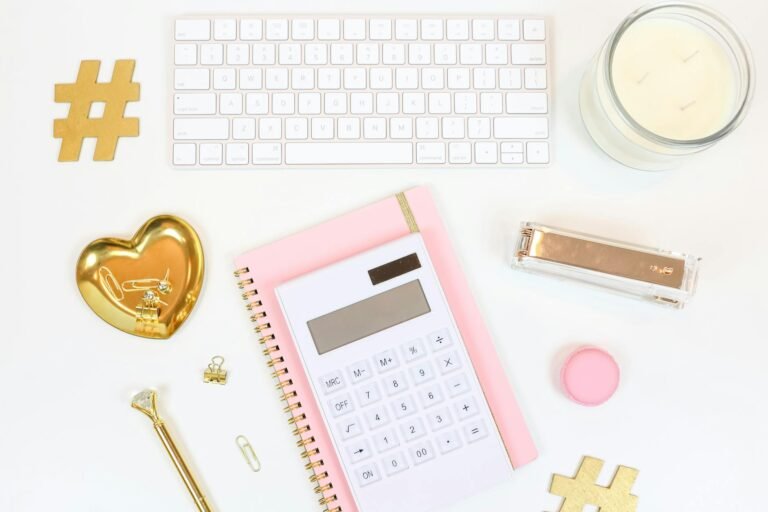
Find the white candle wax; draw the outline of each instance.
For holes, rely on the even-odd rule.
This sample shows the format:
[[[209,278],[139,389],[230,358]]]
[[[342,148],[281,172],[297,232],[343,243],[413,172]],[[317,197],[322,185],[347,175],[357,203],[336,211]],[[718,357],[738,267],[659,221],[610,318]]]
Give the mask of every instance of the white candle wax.
[[[618,100],[630,116],[642,127],[655,134],[668,139],[687,141],[706,138],[723,128],[731,119],[737,99],[737,71],[729,50],[715,33],[688,20],[673,18],[650,17],[634,23],[622,36],[616,47],[613,59],[611,76]]]

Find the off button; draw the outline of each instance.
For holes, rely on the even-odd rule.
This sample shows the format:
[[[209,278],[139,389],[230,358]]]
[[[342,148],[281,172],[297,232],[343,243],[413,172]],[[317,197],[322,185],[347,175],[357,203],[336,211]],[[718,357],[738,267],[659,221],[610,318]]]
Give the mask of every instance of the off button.
[[[338,417],[348,413],[354,410],[354,407],[351,398],[350,394],[344,394],[328,402],[330,408],[334,417]]]

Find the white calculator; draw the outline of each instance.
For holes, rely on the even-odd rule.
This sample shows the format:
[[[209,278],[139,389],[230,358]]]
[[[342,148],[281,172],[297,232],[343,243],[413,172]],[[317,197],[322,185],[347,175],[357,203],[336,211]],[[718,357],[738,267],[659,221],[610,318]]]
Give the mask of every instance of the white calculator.
[[[494,420],[420,234],[412,234],[278,286],[276,292],[353,495],[360,512],[420,512],[436,510],[511,477],[512,468]]]

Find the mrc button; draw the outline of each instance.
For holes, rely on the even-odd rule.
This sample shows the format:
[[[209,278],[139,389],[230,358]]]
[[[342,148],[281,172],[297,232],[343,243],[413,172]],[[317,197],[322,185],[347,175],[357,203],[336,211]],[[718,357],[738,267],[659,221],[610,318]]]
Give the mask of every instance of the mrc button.
[[[320,380],[321,387],[325,394],[330,394],[337,390],[345,387],[345,383],[343,379],[342,373],[339,371],[335,371],[324,376]]]

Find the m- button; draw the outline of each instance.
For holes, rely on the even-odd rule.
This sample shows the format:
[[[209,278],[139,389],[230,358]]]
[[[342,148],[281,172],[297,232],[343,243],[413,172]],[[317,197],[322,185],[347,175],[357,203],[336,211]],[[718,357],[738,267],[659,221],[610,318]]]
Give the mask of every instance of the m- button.
[[[341,389],[345,387],[345,383],[342,375],[340,371],[335,371],[328,374],[321,378],[321,386],[325,394],[330,394],[337,390]]]

